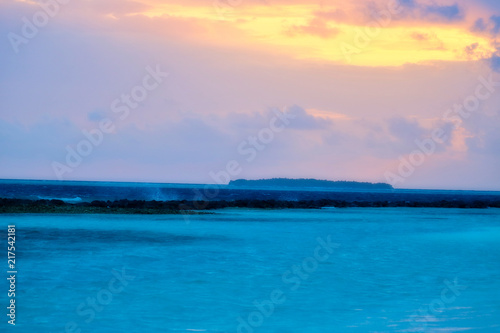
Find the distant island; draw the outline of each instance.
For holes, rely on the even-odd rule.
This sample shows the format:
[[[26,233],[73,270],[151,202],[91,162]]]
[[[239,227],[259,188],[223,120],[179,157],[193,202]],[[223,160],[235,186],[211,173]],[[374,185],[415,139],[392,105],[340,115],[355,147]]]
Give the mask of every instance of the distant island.
[[[273,178],[271,179],[267,179],[251,180],[241,179],[230,181],[228,185],[232,186],[247,187],[301,187],[308,188],[312,187],[319,188],[352,189],[363,189],[367,190],[380,189],[393,189],[392,185],[385,183],[374,183],[350,181],[335,181],[312,179],[301,179],[279,178]]]

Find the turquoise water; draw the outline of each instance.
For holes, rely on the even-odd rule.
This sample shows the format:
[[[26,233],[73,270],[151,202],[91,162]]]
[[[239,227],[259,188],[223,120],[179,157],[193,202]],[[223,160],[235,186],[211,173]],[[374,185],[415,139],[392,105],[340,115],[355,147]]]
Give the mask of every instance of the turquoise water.
[[[79,215],[0,215],[1,238],[6,240],[6,225],[15,223],[17,259],[16,326],[11,328],[4,313],[0,331],[34,332],[302,332],[481,332],[500,332],[500,210],[399,209],[342,209],[269,211],[236,209],[217,211],[215,215],[192,216],[187,221],[183,216]],[[7,283],[3,277],[0,284],[3,310],[7,305]]]

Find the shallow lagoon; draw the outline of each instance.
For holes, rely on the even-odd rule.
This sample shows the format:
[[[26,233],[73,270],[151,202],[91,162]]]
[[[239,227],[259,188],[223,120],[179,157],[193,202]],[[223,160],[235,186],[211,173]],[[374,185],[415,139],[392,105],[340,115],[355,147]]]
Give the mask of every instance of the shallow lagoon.
[[[221,209],[213,215],[189,216],[189,220],[177,215],[132,216],[127,215],[4,215],[0,217],[3,240],[9,223],[16,225],[17,275],[17,326],[11,329],[20,332],[206,332],[450,332],[463,330],[474,332],[500,332],[500,209],[477,210],[400,208],[366,209],[276,210]],[[3,279],[0,289],[8,291],[7,282]]]

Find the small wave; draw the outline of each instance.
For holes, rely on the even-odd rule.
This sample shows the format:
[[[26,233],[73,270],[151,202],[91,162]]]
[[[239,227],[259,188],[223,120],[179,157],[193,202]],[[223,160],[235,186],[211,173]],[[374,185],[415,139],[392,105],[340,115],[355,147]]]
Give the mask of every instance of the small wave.
[[[49,197],[37,196],[39,199],[44,200],[59,200],[63,201],[67,203],[73,203],[82,202],[82,200],[80,197],[70,198],[51,197]]]

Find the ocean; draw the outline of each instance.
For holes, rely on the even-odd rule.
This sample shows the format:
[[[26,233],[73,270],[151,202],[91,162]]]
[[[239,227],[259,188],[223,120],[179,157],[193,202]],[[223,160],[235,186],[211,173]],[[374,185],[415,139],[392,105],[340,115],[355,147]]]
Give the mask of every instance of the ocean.
[[[304,200],[331,199],[368,201],[381,200],[405,200],[422,202],[444,200],[487,200],[500,198],[500,192],[496,191],[427,190],[403,189],[377,189],[368,191],[356,189],[284,187],[249,187],[224,185],[149,183],[78,181],[5,180],[0,180],[0,198],[17,198],[35,200],[43,199],[47,200],[56,199],[69,203],[90,202],[95,200],[110,201],[123,199],[134,200],[153,200],[160,201],[183,200],[191,201],[196,200],[242,200],[263,199],[293,201]]]
[[[16,327],[7,324],[8,317],[3,314],[2,332],[205,332],[268,333],[379,332],[500,332],[500,209],[384,208],[361,208],[298,210],[233,209],[216,210],[212,215],[62,215],[8,214],[0,215],[0,236],[6,242],[8,225],[16,225]],[[9,281],[1,278],[2,310],[7,314]]]

